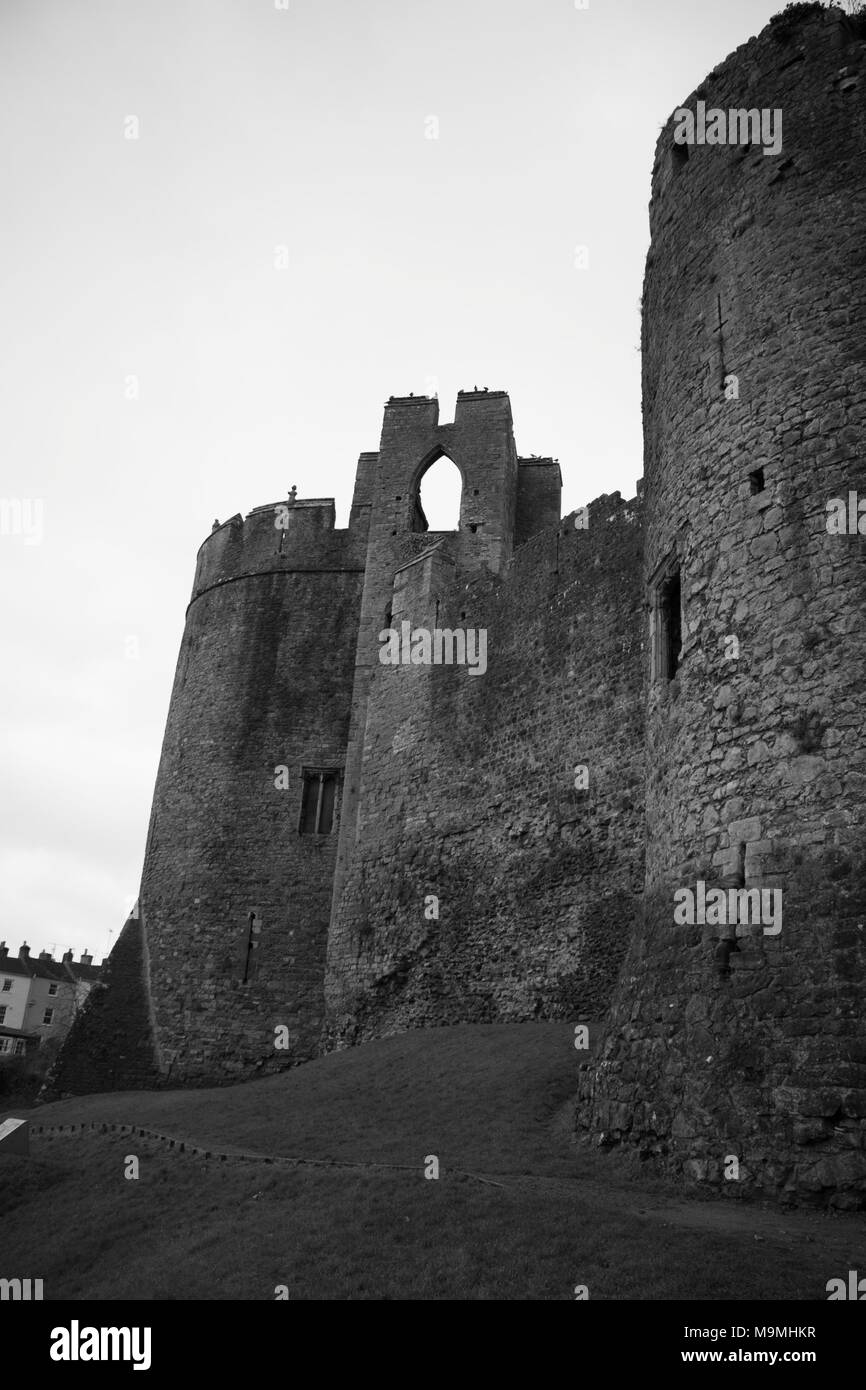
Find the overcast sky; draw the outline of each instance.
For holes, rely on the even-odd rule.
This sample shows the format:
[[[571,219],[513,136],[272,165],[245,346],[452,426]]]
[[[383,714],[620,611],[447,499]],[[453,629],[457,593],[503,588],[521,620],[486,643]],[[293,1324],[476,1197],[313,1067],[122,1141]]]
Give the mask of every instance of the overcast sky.
[[[3,0],[0,5],[1,497],[11,502],[0,543],[3,606],[0,939],[104,955],[137,892],[155,775],[196,551],[214,521],[287,495],[336,497],[338,525],[345,525],[358,452],[376,449],[386,396],[439,390],[441,421],[453,419],[456,390],[476,385],[509,390],[519,452],[557,455],[564,477],[563,512],[616,488],[629,498],[641,473],[639,315],[652,161],[658,129],[711,69],[783,7],[782,0],[588,0],[437,0],[261,0]],[[587,247],[588,266],[576,268],[576,247]]]

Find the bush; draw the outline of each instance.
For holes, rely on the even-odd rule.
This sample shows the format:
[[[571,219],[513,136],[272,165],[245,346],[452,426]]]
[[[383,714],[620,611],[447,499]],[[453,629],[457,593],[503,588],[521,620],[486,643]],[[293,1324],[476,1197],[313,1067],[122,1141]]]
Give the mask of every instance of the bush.
[[[28,1055],[0,1059],[0,1095],[6,1103],[17,1103],[30,1105],[34,1103],[47,1073],[54,1062],[61,1044],[53,1040],[48,1040]]]
[[[796,31],[801,20],[825,13],[828,8],[839,8],[832,6],[827,6],[814,0],[805,0],[805,2],[797,2],[788,4],[784,10],[771,17],[770,22],[775,40],[784,44]]]

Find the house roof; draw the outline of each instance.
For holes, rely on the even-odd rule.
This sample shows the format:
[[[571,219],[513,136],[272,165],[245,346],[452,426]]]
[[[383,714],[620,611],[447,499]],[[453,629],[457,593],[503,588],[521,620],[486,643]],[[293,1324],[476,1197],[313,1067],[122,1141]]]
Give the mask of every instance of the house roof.
[[[0,975],[15,976],[43,979],[69,984],[80,981],[93,982],[101,977],[101,966],[74,961],[60,962],[25,956],[10,956],[0,957]]]
[[[16,975],[20,976],[31,977],[34,972],[29,967],[32,963],[28,962],[16,957],[7,957],[0,961],[0,975]]]

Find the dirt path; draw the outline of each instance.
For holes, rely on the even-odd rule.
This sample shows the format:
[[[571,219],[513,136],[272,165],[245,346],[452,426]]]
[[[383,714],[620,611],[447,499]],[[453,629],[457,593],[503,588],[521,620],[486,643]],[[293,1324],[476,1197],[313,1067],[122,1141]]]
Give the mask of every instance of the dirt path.
[[[751,1234],[755,1241],[789,1246],[820,1241],[823,1249],[850,1256],[852,1250],[863,1250],[861,1264],[866,1268],[866,1214],[834,1214],[805,1210],[782,1212],[769,1206],[738,1200],[671,1200],[644,1195],[636,1203],[634,1185],[576,1177],[470,1171],[448,1164],[447,1172],[505,1191],[529,1188],[574,1193],[600,1209],[607,1209],[666,1226],[724,1233]],[[183,1137],[129,1124],[96,1121],[76,1124],[30,1125],[32,1139],[53,1136],[67,1138],[89,1134],[124,1134],[145,1139],[169,1153],[182,1154],[211,1161],[313,1169],[324,1172],[394,1173],[418,1174],[418,1165],[315,1159],[248,1150],[222,1144],[207,1147]]]

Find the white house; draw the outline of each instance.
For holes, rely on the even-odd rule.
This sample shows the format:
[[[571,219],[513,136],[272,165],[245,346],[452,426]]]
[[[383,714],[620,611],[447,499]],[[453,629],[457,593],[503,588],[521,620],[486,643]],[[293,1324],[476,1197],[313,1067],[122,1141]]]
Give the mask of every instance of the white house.
[[[99,979],[103,965],[94,967],[92,956],[85,952],[76,963],[70,950],[57,963],[49,952],[43,950],[37,959],[31,959],[28,944],[22,944],[17,957],[10,957],[5,942],[0,942],[0,1058],[19,1055],[49,1039],[62,1041],[92,987]]]

